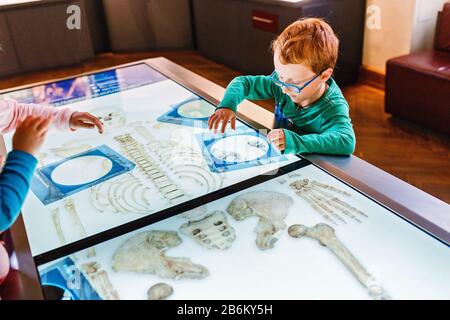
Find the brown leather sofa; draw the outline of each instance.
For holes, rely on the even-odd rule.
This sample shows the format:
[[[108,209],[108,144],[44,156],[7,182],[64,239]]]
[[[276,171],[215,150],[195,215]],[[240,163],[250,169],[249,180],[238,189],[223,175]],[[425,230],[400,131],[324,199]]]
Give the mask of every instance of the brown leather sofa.
[[[450,3],[446,3],[438,16],[435,38],[434,50],[406,55],[387,60],[385,87],[385,111],[393,115],[410,121],[422,126],[450,136]]]

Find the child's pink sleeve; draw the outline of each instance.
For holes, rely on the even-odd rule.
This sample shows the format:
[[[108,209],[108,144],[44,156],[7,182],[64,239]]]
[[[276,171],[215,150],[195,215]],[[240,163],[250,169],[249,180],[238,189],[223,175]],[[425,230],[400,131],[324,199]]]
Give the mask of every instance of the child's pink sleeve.
[[[29,115],[49,117],[47,116],[54,115],[53,125],[57,130],[64,131],[70,130],[69,120],[74,111],[68,108],[56,108],[52,106],[19,103],[14,100],[0,100],[0,131],[3,133],[7,133],[12,131]]]

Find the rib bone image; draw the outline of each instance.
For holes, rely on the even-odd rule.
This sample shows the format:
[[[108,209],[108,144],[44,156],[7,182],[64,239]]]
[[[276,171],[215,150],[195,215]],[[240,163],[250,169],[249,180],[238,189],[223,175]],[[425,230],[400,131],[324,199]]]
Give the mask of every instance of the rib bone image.
[[[235,238],[235,231],[228,223],[227,218],[225,213],[221,211],[215,211],[199,221],[190,221],[184,224],[180,228],[180,232],[192,238],[201,245],[209,249],[213,249],[224,250],[230,248]]]
[[[148,214],[153,211],[149,202],[148,197],[153,190],[145,186],[132,174],[128,173],[93,187],[91,189],[90,197],[91,203],[99,212],[130,213]]]
[[[385,291],[357,259],[335,235],[335,230],[330,226],[324,223],[320,223],[311,228],[309,228],[303,225],[293,225],[289,227],[288,232],[290,236],[294,238],[309,237],[318,241],[323,246],[327,247],[347,268],[368,291],[371,297],[376,300],[391,300],[390,296]]]
[[[259,221],[255,231],[257,234],[256,244],[258,248],[263,250],[272,248],[284,229],[286,228],[286,224],[284,220],[288,213],[288,209],[293,205],[293,201],[291,197],[281,193],[266,191],[254,191],[239,196],[232,200],[227,208],[227,212],[236,220],[240,221],[253,216],[259,217]]]
[[[167,249],[175,247],[181,244],[181,239],[175,231],[152,231],[143,232],[133,236],[127,240],[118,248],[113,257],[112,268],[115,272],[122,271],[127,271],[153,274],[163,278],[180,279],[186,278],[191,279],[201,279],[208,276],[209,272],[204,266],[192,263],[189,258],[168,257],[165,253]]]

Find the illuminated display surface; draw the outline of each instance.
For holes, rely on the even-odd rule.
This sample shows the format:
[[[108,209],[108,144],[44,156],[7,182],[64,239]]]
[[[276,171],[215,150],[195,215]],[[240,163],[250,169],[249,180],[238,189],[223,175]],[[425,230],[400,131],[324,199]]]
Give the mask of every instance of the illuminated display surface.
[[[195,209],[97,245],[89,250],[80,251],[66,258],[75,261],[68,274],[69,282],[87,278],[91,284],[73,292],[78,297],[84,289],[86,296],[98,295],[105,299],[147,299],[149,289],[160,282],[166,284],[173,292],[168,299],[409,299],[450,299],[450,251],[447,246],[314,166],[310,165]],[[39,271],[44,282],[56,264],[68,263],[60,260],[40,266]],[[322,207],[314,207],[308,200],[314,193],[337,201],[322,201]],[[298,236],[299,224],[309,228],[303,237],[295,238],[289,235]],[[323,216],[326,207],[333,212],[328,219]],[[343,254],[340,246],[344,247],[351,256]],[[320,236],[327,245],[323,247],[318,240]],[[341,257],[336,256],[333,250],[341,250]],[[312,190],[302,190],[306,185],[305,179]],[[347,267],[345,263],[351,263],[355,269]],[[334,238],[330,233],[334,229]]]
[[[294,156],[283,156],[275,152],[265,138],[238,121],[236,131],[228,130],[225,136],[207,132],[205,122],[213,107],[206,101],[145,65],[139,65],[15,92],[9,96],[25,102],[51,103],[97,114],[105,124],[106,134],[99,135],[93,131],[80,130],[74,133],[51,133],[40,154],[40,169],[51,168],[47,176],[57,186],[71,191],[59,199],[46,204],[31,190],[23,209],[23,216],[32,252],[35,256],[155,213],[167,208],[256,177],[279,167],[284,167],[285,173],[250,187],[233,189],[234,193],[216,200],[204,201],[205,205],[128,233],[118,233],[116,237],[69,255],[60,255],[52,261],[38,266],[42,285],[59,287],[66,298],[85,299],[145,299],[149,298],[196,299],[403,299],[450,298],[450,252],[448,246],[320,169]],[[105,156],[95,151],[103,145]],[[5,141],[10,148],[10,135]]]
[[[54,104],[57,108],[68,107],[74,110],[90,112],[100,117],[105,126],[105,132],[102,136],[93,130],[80,130],[68,133],[50,132],[39,156],[39,167],[36,173],[22,212],[33,256],[41,255],[60,247],[174,206],[296,161],[301,160],[294,156],[276,158],[272,161],[257,161],[258,155],[250,161],[239,161],[239,170],[228,171],[227,167],[222,167],[220,173],[211,171],[198,140],[204,133],[209,137],[211,133],[205,128],[206,116],[215,107],[209,103],[143,63],[133,66],[43,85],[6,94],[4,98],[14,98],[21,102]],[[176,106],[179,117],[189,120],[188,125],[162,122],[156,119],[171,110]],[[223,143],[215,151],[237,149],[236,141]],[[99,145],[111,151],[104,154],[95,153]],[[249,127],[238,120],[237,128],[241,130]],[[11,148],[11,135],[5,137],[7,148]],[[89,159],[85,155],[98,157]],[[260,141],[267,141],[263,135]],[[82,164],[89,160],[89,165]],[[234,134],[230,128],[230,135]]]

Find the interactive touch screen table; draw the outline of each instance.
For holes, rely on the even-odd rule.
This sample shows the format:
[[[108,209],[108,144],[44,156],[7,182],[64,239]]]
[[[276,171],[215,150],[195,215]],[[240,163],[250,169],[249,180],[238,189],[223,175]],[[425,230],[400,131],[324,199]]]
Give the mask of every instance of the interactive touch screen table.
[[[57,108],[68,107],[74,110],[92,112],[105,123],[105,134],[84,130],[68,133],[51,132],[42,148],[37,169],[20,218],[11,231],[19,271],[27,288],[16,294],[21,297],[79,299],[140,299],[168,297],[172,299],[371,299],[450,298],[449,209],[448,205],[386,174],[354,157],[347,158],[311,156],[309,160],[299,156],[281,154],[266,140],[271,114],[245,101],[235,130],[228,129],[224,135],[207,130],[207,119],[214,111],[222,89],[161,57],[77,77],[4,92],[0,98],[12,98],[21,102],[50,104]],[[380,183],[398,187],[398,195],[413,189],[418,195],[415,200],[424,203],[413,209],[405,206],[401,199],[386,196],[380,188]],[[11,135],[4,136],[6,151],[11,149]],[[432,206],[432,218],[420,210],[428,205]]]

